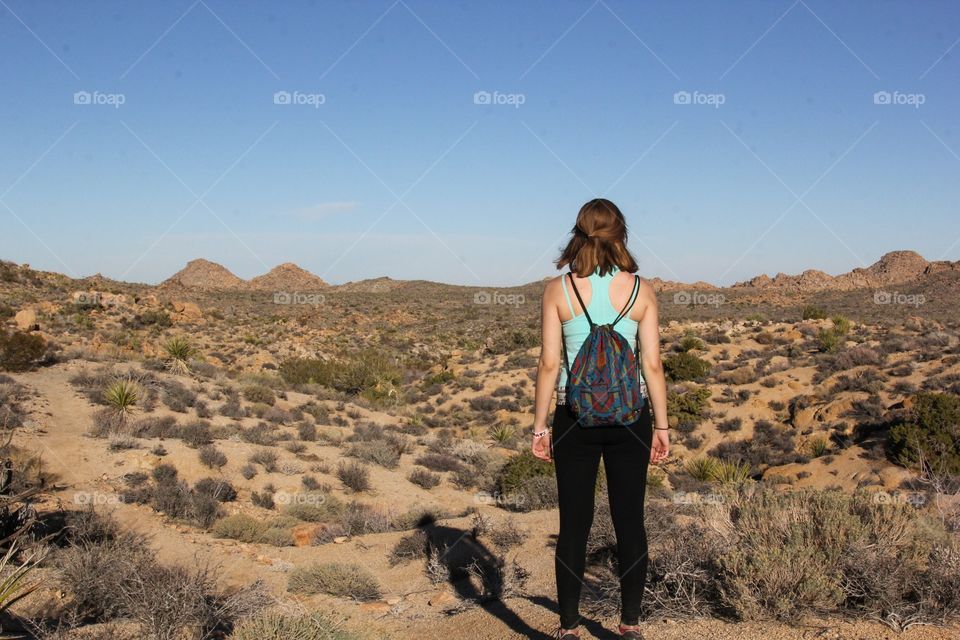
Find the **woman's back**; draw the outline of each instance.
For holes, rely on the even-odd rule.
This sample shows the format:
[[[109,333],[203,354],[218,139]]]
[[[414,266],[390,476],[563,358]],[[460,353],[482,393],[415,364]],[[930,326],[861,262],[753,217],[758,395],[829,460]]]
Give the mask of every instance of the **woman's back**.
[[[596,325],[613,323],[624,308],[630,302],[634,287],[634,275],[624,272],[622,276],[619,269],[614,266],[611,272],[601,276],[598,270],[586,278],[578,278],[574,275],[577,290],[586,306],[586,312]],[[561,309],[562,331],[570,366],[590,332],[590,325],[575,292],[570,291],[569,275],[565,275],[560,279],[565,300],[566,314]],[[635,303],[628,314],[617,322],[614,328],[628,341],[631,349],[636,348],[638,317],[643,313],[639,303]],[[566,371],[564,366],[558,381],[558,389],[564,390],[566,382]]]

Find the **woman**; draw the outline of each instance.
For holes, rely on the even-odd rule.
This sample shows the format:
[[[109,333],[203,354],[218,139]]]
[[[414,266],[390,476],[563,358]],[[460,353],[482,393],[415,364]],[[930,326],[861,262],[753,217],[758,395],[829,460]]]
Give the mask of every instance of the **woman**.
[[[554,279],[546,285],[542,305],[542,344],[537,379],[532,451],[538,458],[555,461],[561,522],[554,560],[560,616],[559,639],[568,640],[579,638],[579,601],[586,557],[586,545],[593,517],[595,485],[600,459],[604,462],[611,514],[617,540],[617,555],[622,605],[619,633],[622,638],[642,639],[638,624],[647,571],[647,544],[644,523],[644,496],[648,464],[666,460],[669,448],[666,406],[666,387],[659,352],[658,311],[653,287],[641,279],[638,294],[634,297],[636,262],[627,248],[627,229],[623,214],[607,199],[593,199],[580,209],[571,239],[556,263],[559,270],[569,265],[573,280],[568,274]],[[640,370],[647,389],[645,405],[637,421],[626,425],[582,427],[565,403],[566,366],[560,341],[564,341],[571,366],[590,329],[587,315],[597,324],[613,323],[623,309],[630,309],[613,327],[634,347],[639,339]],[[551,430],[546,426],[554,389],[558,397]]]

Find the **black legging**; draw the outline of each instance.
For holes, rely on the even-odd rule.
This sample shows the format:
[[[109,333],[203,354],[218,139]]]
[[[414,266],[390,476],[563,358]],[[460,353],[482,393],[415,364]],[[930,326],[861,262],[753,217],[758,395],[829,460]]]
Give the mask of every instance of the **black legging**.
[[[555,567],[561,627],[571,630],[580,624],[579,602],[585,565],[586,545],[593,519],[595,486],[600,458],[604,460],[611,514],[617,540],[617,562],[619,573],[622,605],[621,622],[626,625],[638,624],[647,571],[647,542],[644,521],[644,503],[646,479],[652,440],[652,418],[648,403],[636,422],[630,425],[605,427],[580,427],[566,405],[557,405],[553,422],[552,439],[559,498],[560,528],[556,548]]]

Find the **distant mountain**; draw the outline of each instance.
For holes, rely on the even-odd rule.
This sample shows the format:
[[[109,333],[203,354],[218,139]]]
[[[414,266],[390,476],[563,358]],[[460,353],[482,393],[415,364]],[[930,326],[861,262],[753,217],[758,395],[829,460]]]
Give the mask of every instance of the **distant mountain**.
[[[404,285],[408,281],[399,281],[385,276],[376,278],[349,282],[337,286],[338,291],[351,292],[376,293],[387,292],[392,291]]]
[[[180,287],[204,289],[230,289],[243,287],[246,282],[221,265],[204,259],[193,259],[184,268],[160,284],[161,287]]]
[[[256,277],[247,282],[246,286],[256,289],[276,291],[295,291],[300,292],[330,287],[330,285],[318,276],[311,273],[292,263],[284,263],[275,267],[265,274]]]
[[[960,271],[960,262],[940,261],[930,262],[914,251],[893,251],[882,256],[878,261],[866,268],[857,268],[847,273],[833,276],[821,271],[810,269],[798,275],[790,275],[779,273],[772,278],[764,274],[743,282],[734,283],[733,288],[751,288],[806,292],[824,290],[834,290],[843,291],[862,288],[873,288],[918,281],[932,274],[948,271]]]

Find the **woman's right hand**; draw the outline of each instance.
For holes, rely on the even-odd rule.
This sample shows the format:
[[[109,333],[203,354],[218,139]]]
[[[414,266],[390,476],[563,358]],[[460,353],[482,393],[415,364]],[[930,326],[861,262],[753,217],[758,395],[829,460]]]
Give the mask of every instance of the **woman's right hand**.
[[[669,453],[669,431],[665,429],[654,429],[651,450],[651,464],[657,464],[666,459]]]
[[[541,436],[533,436],[532,441],[531,450],[534,456],[545,461],[551,461],[551,435],[549,430],[543,429],[547,432]]]

